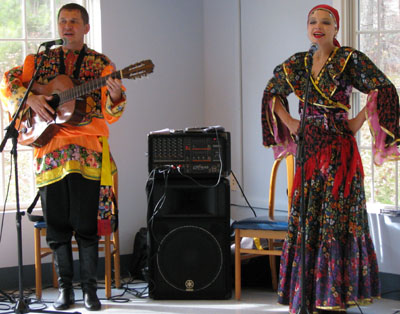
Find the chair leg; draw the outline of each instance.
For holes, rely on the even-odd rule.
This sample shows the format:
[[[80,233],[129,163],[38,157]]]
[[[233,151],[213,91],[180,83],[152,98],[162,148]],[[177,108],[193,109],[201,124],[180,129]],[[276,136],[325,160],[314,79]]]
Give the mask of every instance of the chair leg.
[[[274,291],[277,291],[278,287],[278,282],[276,270],[276,256],[274,255],[269,255],[270,268],[271,272],[272,283],[272,287]],[[269,247],[271,250],[274,248],[274,240],[272,239],[268,239]]]
[[[105,238],[105,254],[105,295],[108,300],[111,296],[111,284],[112,280],[111,275],[111,252],[110,245],[111,247],[110,235],[106,235]]]
[[[241,268],[240,247],[240,230],[236,228],[235,233],[235,298],[236,300],[240,300],[241,296]]]
[[[116,289],[121,287],[120,272],[120,260],[119,241],[119,233],[118,229],[113,233],[114,253],[114,277]]]
[[[53,281],[53,286],[54,288],[58,288],[58,277],[55,266],[55,261],[54,254],[52,254],[52,265]]]
[[[42,282],[41,261],[41,241],[40,228],[34,228],[34,244],[35,264],[35,278],[36,298],[41,301],[42,293]]]

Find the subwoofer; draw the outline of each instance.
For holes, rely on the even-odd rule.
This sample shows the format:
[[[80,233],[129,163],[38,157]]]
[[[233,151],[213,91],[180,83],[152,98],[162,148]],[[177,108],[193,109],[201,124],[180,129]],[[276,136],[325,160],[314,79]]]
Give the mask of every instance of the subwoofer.
[[[154,299],[227,299],[231,297],[230,238],[230,190],[229,181],[223,177],[217,185],[214,178],[192,181],[188,179],[166,181],[157,178],[151,187],[148,187],[149,200],[148,205],[148,240],[149,296]]]

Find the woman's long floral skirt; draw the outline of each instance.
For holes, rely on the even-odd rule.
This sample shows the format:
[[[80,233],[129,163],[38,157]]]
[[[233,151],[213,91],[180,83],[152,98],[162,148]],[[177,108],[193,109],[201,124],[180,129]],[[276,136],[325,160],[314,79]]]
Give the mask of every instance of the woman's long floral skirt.
[[[307,159],[305,163],[306,182],[305,186],[306,230],[306,252],[305,256],[306,268],[305,284],[306,292],[305,298],[310,314],[320,309],[343,310],[353,305],[370,303],[373,298],[379,297],[380,289],[377,260],[369,230],[363,181],[363,171],[360,157],[354,138],[350,136],[339,136]],[[283,247],[283,252],[281,256],[280,277],[278,292],[278,302],[290,306],[290,313],[296,313],[300,307],[302,298],[300,285],[301,267],[300,199],[300,184],[301,176],[300,171],[297,167],[294,184],[293,203],[289,223],[288,235]]]

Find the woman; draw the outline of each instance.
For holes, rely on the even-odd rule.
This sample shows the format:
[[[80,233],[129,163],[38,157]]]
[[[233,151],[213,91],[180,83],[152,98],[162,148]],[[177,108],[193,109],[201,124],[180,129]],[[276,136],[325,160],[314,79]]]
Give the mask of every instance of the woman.
[[[306,125],[304,133],[305,163],[306,256],[305,299],[310,313],[345,312],[348,307],[356,304],[367,304],[380,294],[377,260],[369,231],[363,182],[363,168],[354,135],[367,119],[374,137],[374,162],[380,165],[386,160],[400,155],[396,145],[399,140],[399,102],[395,87],[381,71],[361,52],[349,47],[340,47],[335,37],[339,28],[339,15],[335,9],[327,5],[320,5],[313,8],[308,15],[307,30],[308,38],[319,47],[313,56],[306,52],[297,53],[275,68],[274,76],[269,82],[264,92],[262,111],[263,144],[274,149],[275,158],[297,153],[295,139],[301,122],[290,115],[286,97],[293,92],[300,100],[298,113],[306,115]],[[302,299],[300,284],[301,264],[301,235],[299,230],[301,174],[297,167],[294,183],[293,200],[287,238],[284,244],[281,259],[279,288],[278,293],[279,303],[289,305],[291,313],[297,313]],[[354,119],[348,119],[352,87],[369,94],[367,104]],[[312,62],[311,77],[307,112],[302,112],[309,63]]]

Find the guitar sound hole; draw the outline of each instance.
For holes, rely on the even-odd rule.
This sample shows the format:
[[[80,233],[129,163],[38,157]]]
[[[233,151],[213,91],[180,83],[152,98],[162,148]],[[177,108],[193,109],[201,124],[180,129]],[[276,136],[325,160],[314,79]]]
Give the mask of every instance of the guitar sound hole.
[[[60,100],[60,98],[58,94],[52,94],[53,98],[49,101],[48,102],[49,105],[55,110],[56,110],[59,104]]]

